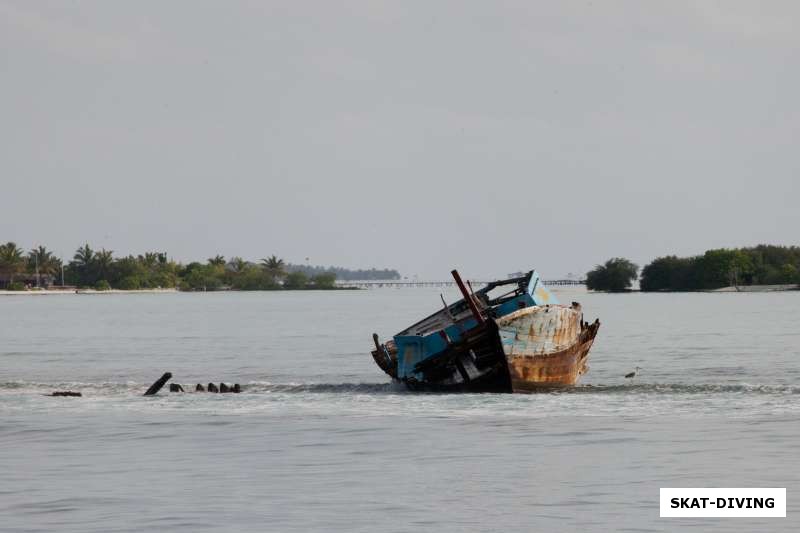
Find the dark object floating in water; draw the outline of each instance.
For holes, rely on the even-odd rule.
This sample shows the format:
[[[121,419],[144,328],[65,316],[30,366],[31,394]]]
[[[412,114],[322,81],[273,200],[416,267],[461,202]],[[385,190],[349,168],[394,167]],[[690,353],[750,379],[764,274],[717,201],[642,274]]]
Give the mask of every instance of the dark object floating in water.
[[[56,391],[52,393],[51,392],[50,396],[57,397],[82,397],[82,393],[80,392],[66,391]]]
[[[224,383],[220,383],[219,388],[219,393],[241,393],[241,387],[239,383],[232,385],[234,386],[229,386]]]
[[[204,388],[202,384],[197,384],[195,388],[195,392],[205,392],[207,391],[213,393],[241,393],[241,387],[238,383],[231,386],[221,382],[218,388],[214,383],[208,383],[207,388]],[[168,371],[148,389],[145,395],[154,395],[172,378],[172,374]],[[171,383],[169,387],[170,392],[178,392],[183,393],[185,391],[181,384]]]
[[[164,374],[154,383],[150,387],[144,394],[146,396],[150,395],[154,395],[159,392],[160,389],[165,385],[167,381],[172,378],[172,375],[169,371]]]
[[[412,390],[429,390],[483,392],[529,392],[542,388],[574,385],[582,374],[588,371],[588,354],[600,325],[599,319],[591,324],[584,322],[581,305],[573,301],[571,306],[561,305],[540,280],[537,271],[531,271],[524,276],[493,282],[476,292],[468,291],[457,271],[453,269],[452,274],[463,298],[439,311],[400,332],[385,344],[381,344],[377,334],[373,334],[375,349],[371,354],[378,366],[394,379],[403,383]],[[509,290],[496,296],[489,294],[495,289],[508,286]]]

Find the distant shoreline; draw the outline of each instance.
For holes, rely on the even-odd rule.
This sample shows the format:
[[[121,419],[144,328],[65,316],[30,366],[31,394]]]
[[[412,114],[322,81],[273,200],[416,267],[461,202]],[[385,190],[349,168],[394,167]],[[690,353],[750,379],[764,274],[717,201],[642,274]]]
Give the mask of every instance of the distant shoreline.
[[[729,286],[716,289],[673,290],[667,290],[643,291],[639,289],[629,289],[618,291],[587,290],[590,293],[597,293],[620,294],[632,293],[643,294],[706,293],[755,293],[778,292],[793,292],[800,291],[800,285],[788,284],[779,284],[775,285],[761,285],[739,286]]]
[[[59,289],[25,290],[18,291],[0,290],[0,296],[33,296],[56,295],[70,295],[93,294],[151,294],[174,293],[182,292],[175,288],[168,288],[166,289],[134,289],[130,290],[112,289],[108,290],[80,289],[69,289],[63,290]]]
[[[777,284],[775,285],[761,285],[739,286],[730,286],[712,290],[707,292],[771,292],[794,291],[800,290],[800,286],[793,284]]]
[[[242,290],[215,290],[211,291],[193,290],[187,291],[174,288],[148,289],[133,289],[129,290],[117,289],[102,290],[88,289],[49,289],[35,290],[37,289],[14,291],[4,290],[0,290],[0,296],[36,296],[59,295],[93,295],[116,294],[165,294],[188,293],[228,293],[232,292],[241,293],[266,292],[292,292],[321,291],[346,291],[361,290],[355,287],[336,287],[334,288],[316,288],[282,289]]]
[[[250,290],[227,289],[206,291],[198,290],[187,291],[173,288],[137,289],[126,290],[122,289],[98,290],[89,288],[83,289],[44,289],[38,290],[34,289],[17,291],[0,290],[0,296],[34,296],[57,295],[92,295],[115,294],[165,294],[188,293],[227,293],[232,292],[241,293],[264,292],[303,292],[311,290],[330,291],[342,291],[362,290],[356,287],[337,287],[321,289],[310,288],[294,289],[272,289]],[[800,286],[788,284],[775,285],[730,286],[717,289],[681,291],[672,290],[652,291],[643,291],[636,289],[631,289],[623,291],[586,291],[590,293],[606,293],[613,294],[636,293],[754,293],[781,292],[791,292],[800,291]],[[559,288],[555,288],[554,292],[559,292]]]

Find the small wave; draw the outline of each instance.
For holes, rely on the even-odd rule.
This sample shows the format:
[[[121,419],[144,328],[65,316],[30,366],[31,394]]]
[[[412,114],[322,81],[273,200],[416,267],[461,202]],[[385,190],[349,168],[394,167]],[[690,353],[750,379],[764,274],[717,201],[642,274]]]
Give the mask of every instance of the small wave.
[[[145,390],[149,385],[142,384],[134,382],[79,382],[75,381],[69,382],[39,382],[17,381],[10,381],[6,382],[0,382],[0,391],[27,392],[62,391],[66,390],[77,391],[89,391],[109,393],[125,393],[134,390]]]
[[[278,393],[328,393],[351,394],[378,394],[406,392],[406,388],[400,384],[391,382],[375,383],[288,383],[284,384],[267,382],[250,382],[244,388],[249,392]]]
[[[623,395],[632,394],[652,395],[665,394],[681,395],[704,394],[738,394],[775,395],[800,394],[800,387],[783,385],[747,384],[726,384],[636,383],[634,384],[589,384],[553,389],[544,389],[538,394],[619,394]],[[339,394],[427,394],[425,393],[411,393],[402,384],[394,382],[364,383],[321,383],[317,382],[305,383],[276,383],[265,381],[254,381],[242,384],[242,393],[271,393],[294,394],[312,393]],[[8,381],[0,383],[0,392],[12,393],[17,392],[48,393],[59,390],[70,390],[99,395],[119,395],[143,393],[150,384],[134,382],[42,382]],[[191,388],[186,392],[193,392]]]
[[[322,393],[345,394],[377,394],[406,392],[405,387],[399,384],[390,382],[374,383],[275,383],[263,381],[242,383],[242,393]],[[88,392],[98,394],[114,394],[143,393],[151,384],[132,382],[45,382],[8,381],[0,383],[0,391],[11,392],[24,392],[47,393],[58,390],[66,390]],[[191,387],[187,392],[194,392]]]
[[[556,390],[557,393],[624,394],[706,394],[723,393],[728,394],[732,393],[751,394],[800,394],[800,387],[784,385],[744,384],[689,384],[667,383],[635,383],[637,384],[594,385],[590,384]]]
[[[637,383],[633,384],[594,385],[590,384],[552,389],[543,389],[540,393],[547,394],[709,394],[715,393],[772,394],[800,394],[800,387],[780,385],[748,384],[691,384],[669,383]],[[370,394],[411,393],[400,383],[394,382],[372,383],[275,383],[263,381],[249,383],[244,388],[249,392],[280,393],[322,393],[345,394]],[[416,392],[412,394],[431,394],[423,392]]]

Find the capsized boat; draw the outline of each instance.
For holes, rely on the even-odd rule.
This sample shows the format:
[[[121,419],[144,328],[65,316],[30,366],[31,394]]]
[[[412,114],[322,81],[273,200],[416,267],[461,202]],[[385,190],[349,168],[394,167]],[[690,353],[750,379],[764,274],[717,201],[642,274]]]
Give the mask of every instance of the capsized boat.
[[[599,320],[589,323],[584,321],[580,304],[561,305],[540,279],[540,275],[533,269],[524,276],[492,282],[478,291],[468,291],[457,271],[453,269],[452,273],[463,299],[448,305],[442,298],[443,308],[398,333],[386,343],[381,343],[377,334],[372,334],[375,347],[371,354],[378,366],[391,377],[413,390],[484,392],[531,392],[542,388],[574,385],[588,369],[587,358],[600,324]]]

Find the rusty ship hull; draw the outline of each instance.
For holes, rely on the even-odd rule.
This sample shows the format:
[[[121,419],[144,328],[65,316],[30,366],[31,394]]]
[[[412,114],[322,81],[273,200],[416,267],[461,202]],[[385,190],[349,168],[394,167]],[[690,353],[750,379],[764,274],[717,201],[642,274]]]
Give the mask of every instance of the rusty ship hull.
[[[561,305],[540,281],[537,273],[533,270],[523,277],[494,282],[478,292],[469,293],[456,272],[452,271],[464,298],[413,325],[383,344],[373,335],[375,346],[372,355],[377,365],[395,380],[403,383],[411,390],[482,392],[531,392],[539,389],[574,385],[588,369],[587,361],[589,352],[599,327],[599,320],[591,324],[584,322],[580,305],[574,302],[569,306]],[[491,290],[515,287],[498,297],[491,297]]]
[[[576,385],[581,376],[588,371],[588,356],[599,327],[599,321],[589,324],[584,322],[578,303],[570,307],[562,306],[528,307],[496,320],[513,392],[529,392],[544,388]]]

